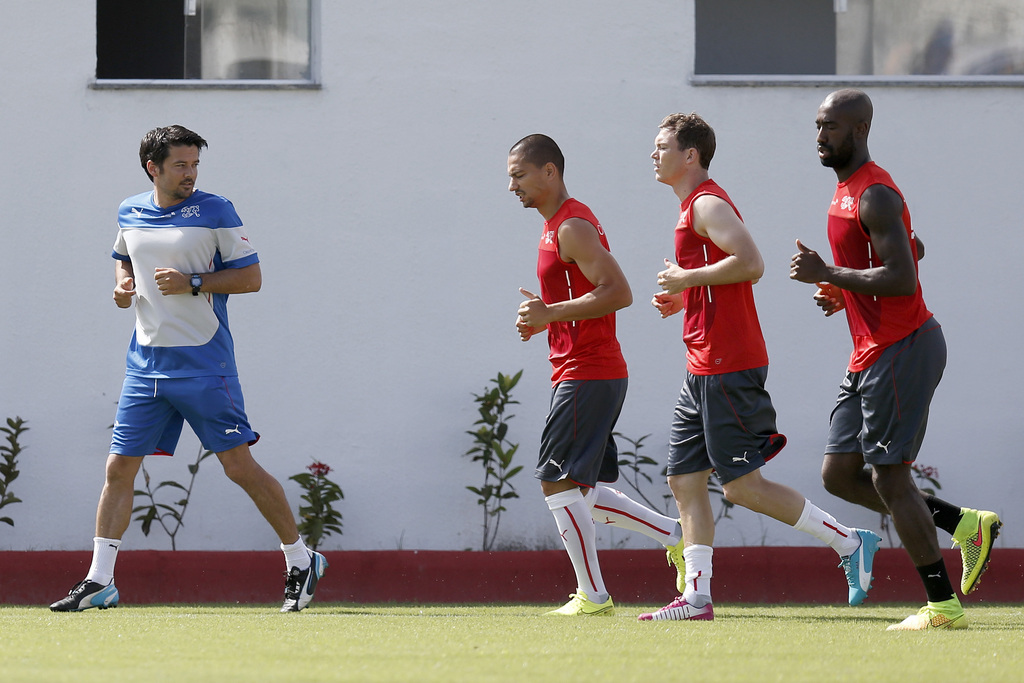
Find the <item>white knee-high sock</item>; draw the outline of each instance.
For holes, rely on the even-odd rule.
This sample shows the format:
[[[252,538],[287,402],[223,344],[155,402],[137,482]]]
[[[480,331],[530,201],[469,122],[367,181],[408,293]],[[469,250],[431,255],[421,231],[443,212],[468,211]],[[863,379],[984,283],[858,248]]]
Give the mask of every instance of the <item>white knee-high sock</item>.
[[[713,547],[704,545],[691,545],[684,548],[683,553],[686,564],[686,588],[683,595],[687,602],[696,607],[702,607],[711,602],[711,579],[713,575]]]
[[[596,543],[596,532],[590,511],[579,488],[546,496],[545,500],[554,517],[560,535],[571,560],[577,579],[577,587],[585,593],[591,601],[602,603],[607,600],[607,593],[598,562]]]
[[[805,499],[805,504],[799,520],[793,525],[795,529],[809,534],[820,540],[831,547],[842,557],[852,554],[860,545],[860,537],[851,529],[841,524],[832,516]]]
[[[641,533],[665,545],[676,545],[681,539],[681,530],[678,520],[663,515],[633,500],[620,491],[604,485],[599,485],[587,492],[585,499],[591,509],[594,520],[598,523],[616,526]]]
[[[111,539],[100,537],[95,537],[92,561],[86,580],[106,585],[110,584],[113,578],[115,564],[119,547],[121,543],[121,539]]]

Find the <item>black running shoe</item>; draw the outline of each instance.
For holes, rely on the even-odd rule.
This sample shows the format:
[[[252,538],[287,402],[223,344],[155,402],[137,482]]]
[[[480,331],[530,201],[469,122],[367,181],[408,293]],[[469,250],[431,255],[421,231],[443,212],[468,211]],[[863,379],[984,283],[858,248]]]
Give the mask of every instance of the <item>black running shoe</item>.
[[[78,612],[93,608],[105,609],[118,606],[119,594],[112,580],[107,586],[94,581],[84,580],[76,584],[66,597],[50,605],[51,610],[57,612]]]
[[[281,612],[298,612],[307,606],[312,599],[319,580],[323,575],[329,564],[323,555],[317,552],[311,552],[311,566],[305,570],[300,570],[296,567],[292,567],[290,571],[285,574],[286,582],[283,607],[282,605]]]

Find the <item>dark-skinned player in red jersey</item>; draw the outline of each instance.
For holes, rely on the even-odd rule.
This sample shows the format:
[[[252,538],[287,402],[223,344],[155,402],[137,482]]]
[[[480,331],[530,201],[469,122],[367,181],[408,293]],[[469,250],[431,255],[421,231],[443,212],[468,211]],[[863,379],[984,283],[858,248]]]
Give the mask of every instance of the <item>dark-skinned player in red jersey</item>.
[[[814,299],[827,316],[845,309],[854,347],[831,419],[822,472],[824,484],[832,494],[876,511],[889,513],[900,538],[922,579],[928,602],[921,610],[888,630],[918,630],[967,627],[966,615],[954,592],[939,549],[935,526],[948,532],[961,548],[963,563],[961,590],[965,595],[976,588],[1001,523],[994,512],[958,507],[917,489],[912,470],[925,434],[930,402],[946,364],[946,346],[940,325],[924,304],[917,266],[924,246],[913,231],[906,201],[888,173],[871,160],[867,144],[873,113],[872,101],[861,90],[845,89],[830,93],[819,107],[816,120],[818,153],[821,164],[836,171],[838,185],[828,213],[828,237],[835,265],[827,265],[818,253],[797,240],[797,252],[791,259],[790,278],[818,286]]]

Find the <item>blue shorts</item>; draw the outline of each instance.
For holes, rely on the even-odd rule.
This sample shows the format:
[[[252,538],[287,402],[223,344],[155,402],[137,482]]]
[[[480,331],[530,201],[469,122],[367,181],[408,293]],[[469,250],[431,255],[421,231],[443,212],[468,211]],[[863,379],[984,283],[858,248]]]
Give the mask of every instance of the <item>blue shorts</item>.
[[[593,488],[599,481],[609,483],[618,480],[618,453],[612,434],[626,395],[628,380],[624,378],[608,380],[566,380],[558,383],[552,390],[550,410],[542,436],[541,449],[535,475],[537,479],[552,482],[567,479],[579,485]]]
[[[252,430],[247,419],[238,377],[149,378],[126,376],[116,413],[110,453],[127,456],[172,455],[176,447],[184,421],[188,422],[206,449],[220,453],[247,443],[252,446],[260,437]]]
[[[946,362],[946,346],[941,327],[933,317],[911,334],[886,348],[877,361],[860,372],[849,372],[841,386],[837,404],[831,415],[826,454],[860,453],[867,464],[878,465],[908,464],[915,461],[924,438],[931,400],[942,376]]]
[[[727,483],[760,468],[786,445],[786,437],[777,432],[775,411],[770,396],[765,388],[768,368],[764,367],[707,376],[687,373],[675,410],[671,431],[667,474],[673,476],[689,474],[714,469],[722,483]]]

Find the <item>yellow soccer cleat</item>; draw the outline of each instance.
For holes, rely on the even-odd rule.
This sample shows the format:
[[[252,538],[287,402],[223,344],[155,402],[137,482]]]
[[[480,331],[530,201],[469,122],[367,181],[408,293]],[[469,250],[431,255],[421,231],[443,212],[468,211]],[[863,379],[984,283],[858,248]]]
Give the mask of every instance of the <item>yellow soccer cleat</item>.
[[[581,589],[578,593],[570,594],[570,600],[563,606],[559,609],[547,612],[544,616],[611,616],[614,612],[614,605],[610,595],[605,602],[600,604],[591,601],[585,593]]]
[[[675,546],[666,546],[666,555],[669,565],[674,565],[677,571],[676,584],[677,591],[681,594],[685,592],[686,586],[685,576],[686,572],[686,568],[684,556],[684,541],[681,539]]]
[[[1001,521],[994,512],[963,508],[960,521],[952,536],[953,547],[960,546],[963,569],[961,583],[962,594],[966,595],[977,588],[982,574],[987,569],[993,542],[998,537]]]
[[[886,631],[916,631],[932,629],[964,629],[969,626],[963,609],[958,599],[954,598],[941,602],[929,602],[915,614],[907,617],[902,623],[890,625]]]

